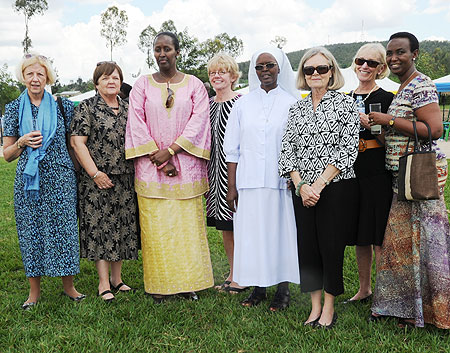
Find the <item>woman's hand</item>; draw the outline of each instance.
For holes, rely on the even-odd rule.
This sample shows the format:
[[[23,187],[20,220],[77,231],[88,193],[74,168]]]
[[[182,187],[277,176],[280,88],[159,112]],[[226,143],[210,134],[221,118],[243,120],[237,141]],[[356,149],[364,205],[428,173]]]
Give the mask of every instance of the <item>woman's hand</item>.
[[[98,172],[97,176],[93,179],[99,189],[108,189],[113,187],[114,185],[106,173],[99,171]]]
[[[377,125],[381,125],[385,126],[389,125],[389,122],[392,118],[392,116],[388,114],[377,112],[371,112],[368,114],[369,120],[369,122],[370,126]]]
[[[228,206],[232,212],[236,212],[237,205],[238,203],[238,193],[236,187],[230,187],[229,185],[228,190],[226,197],[226,201]]]
[[[367,129],[370,129],[369,118],[370,117],[366,114],[360,112],[360,122],[361,126],[362,126]]]
[[[157,167],[161,165],[170,159],[172,156],[167,149],[162,149],[164,150],[159,150],[151,153],[149,156],[150,159],[152,163],[156,165]]]
[[[302,199],[303,206],[308,207],[312,207],[316,205],[320,198],[320,191],[319,193],[311,186],[307,184],[304,184],[300,189],[300,195]]]
[[[40,131],[36,130],[38,131],[33,131],[26,134],[22,136],[18,139],[18,142],[21,147],[25,147],[28,146],[34,149],[38,148],[42,146],[43,136],[42,136]]]
[[[162,170],[166,176],[170,177],[174,177],[178,175],[178,173],[176,169],[172,164],[168,163],[162,168]]]

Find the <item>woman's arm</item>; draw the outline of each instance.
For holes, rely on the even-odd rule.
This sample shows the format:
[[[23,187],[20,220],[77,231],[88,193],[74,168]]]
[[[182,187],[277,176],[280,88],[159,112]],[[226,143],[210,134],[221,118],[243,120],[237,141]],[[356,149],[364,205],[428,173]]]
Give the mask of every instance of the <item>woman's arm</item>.
[[[430,127],[432,138],[437,140],[442,134],[443,128],[439,105],[437,103],[433,102],[415,110],[414,114],[416,115],[418,121],[427,122]],[[392,126],[395,130],[404,135],[410,137],[414,137],[414,132],[413,125],[411,120],[399,117],[394,119],[394,123]],[[375,112],[369,113],[370,124],[373,125],[378,124],[386,126],[390,126],[389,122],[393,119],[392,115]],[[419,138],[426,139],[428,138],[428,130],[425,124],[418,123],[416,127]]]
[[[237,163],[228,162],[227,164],[228,180],[228,189],[226,197],[226,201],[228,206],[232,211],[232,212],[236,212],[236,208],[238,203],[238,194],[236,186],[236,177]]]
[[[114,185],[108,176],[104,172],[99,171],[95,163],[92,158],[86,145],[88,138],[87,136],[71,136],[70,141],[71,146],[73,149],[77,159],[83,168],[86,172],[94,181],[100,189],[107,189],[113,187]]]
[[[5,136],[4,139],[3,153],[5,161],[9,162],[13,161],[19,157],[25,148],[28,146],[34,149],[41,147],[42,143],[43,137],[39,131],[33,131],[20,137],[12,136]]]

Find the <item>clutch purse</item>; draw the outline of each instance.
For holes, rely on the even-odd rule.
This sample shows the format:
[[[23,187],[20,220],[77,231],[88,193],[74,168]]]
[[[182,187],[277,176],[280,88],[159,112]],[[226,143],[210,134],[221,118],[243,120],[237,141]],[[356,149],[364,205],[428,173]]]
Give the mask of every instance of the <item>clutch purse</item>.
[[[422,121],[427,127],[428,131],[429,143],[420,148],[416,127],[416,122],[413,120],[413,126],[415,139],[414,144],[414,151],[399,158],[398,183],[398,200],[403,201],[414,201],[439,199],[439,195],[438,178],[436,164],[436,153],[432,149],[432,143],[431,130],[428,124]],[[409,151],[409,138],[406,151]]]

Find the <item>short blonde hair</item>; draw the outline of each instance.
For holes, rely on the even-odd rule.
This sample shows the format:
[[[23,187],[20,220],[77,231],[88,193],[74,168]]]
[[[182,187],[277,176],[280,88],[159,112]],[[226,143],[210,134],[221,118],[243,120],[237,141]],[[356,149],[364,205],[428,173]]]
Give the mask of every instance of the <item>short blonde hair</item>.
[[[230,73],[233,78],[235,78],[232,82],[231,88],[234,89],[238,83],[239,79],[242,74],[239,70],[239,67],[237,63],[234,58],[227,54],[223,53],[218,53],[212,58],[208,61],[207,66],[208,77],[210,72],[212,68],[216,70],[222,69]]]
[[[384,67],[383,71],[379,74],[377,73],[376,77],[377,81],[378,79],[382,79],[388,76],[390,72],[390,71],[387,64],[386,57],[386,51],[384,47],[381,43],[368,43],[360,47],[353,59],[351,66],[352,70],[356,72],[356,68],[355,59],[359,57],[361,52],[366,49],[375,51],[377,55],[378,60]]]
[[[24,70],[29,66],[37,63],[46,69],[47,79],[45,83],[51,85],[55,83],[57,78],[55,72],[52,67],[50,60],[46,57],[37,53],[31,52],[33,53],[28,53],[24,55],[24,56],[16,68],[16,76],[19,81],[24,84],[25,80],[23,74]]]
[[[312,57],[318,54],[322,55],[328,60],[328,64],[331,68],[332,75],[329,81],[328,85],[328,89],[333,90],[337,90],[343,87],[345,83],[345,81],[338,64],[336,60],[329,50],[324,47],[318,46],[320,47],[314,47],[310,49],[305,53],[300,61],[297,74],[297,79],[296,84],[298,89],[311,90],[311,89],[307,84],[303,71],[303,67],[306,61]]]

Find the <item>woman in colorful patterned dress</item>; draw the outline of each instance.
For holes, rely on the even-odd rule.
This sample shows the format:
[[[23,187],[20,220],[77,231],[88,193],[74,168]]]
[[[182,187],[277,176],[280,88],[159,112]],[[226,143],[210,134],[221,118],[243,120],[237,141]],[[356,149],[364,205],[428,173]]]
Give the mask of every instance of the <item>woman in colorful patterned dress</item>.
[[[208,164],[208,175],[210,190],[206,193],[207,225],[222,231],[223,240],[225,252],[230,266],[230,271],[224,283],[216,287],[216,289],[230,293],[238,293],[243,291],[247,287],[242,287],[233,281],[233,256],[234,248],[233,225],[233,215],[226,202],[227,186],[227,166],[225,160],[225,154],[223,150],[223,141],[229,115],[234,104],[241,95],[232,90],[236,85],[240,76],[239,68],[236,62],[231,56],[224,54],[217,54],[208,62],[207,69],[210,82],[216,93],[210,100],[211,142],[211,158]]]
[[[27,87],[20,97],[6,106],[5,123],[4,158],[9,162],[19,158],[14,186],[14,198],[16,225],[25,272],[30,284],[29,296],[22,306],[26,311],[36,304],[40,296],[40,276],[61,276],[65,294],[75,301],[81,301],[86,297],[75,289],[73,283],[73,276],[79,272],[79,250],[76,205],[77,200],[76,189],[76,173],[66,139],[73,114],[73,103],[62,98],[63,113],[49,92],[45,92],[45,84],[54,84],[56,76],[47,57],[36,54],[26,54],[17,67],[17,78]]]
[[[134,191],[134,171],[133,164],[125,159],[124,149],[128,104],[118,96],[123,79],[121,68],[115,62],[99,62],[92,77],[97,93],[94,97],[83,101],[76,108],[71,127],[71,143],[82,168],[78,185],[79,195],[79,216],[81,256],[95,262],[99,277],[98,293],[107,303],[115,299],[111,290],[118,292],[128,292],[134,290],[121,281],[122,260],[136,260],[138,256],[138,237],[136,211],[136,199]]]
[[[159,302],[174,294],[180,294],[184,297],[195,300],[199,298],[194,292],[213,286],[213,277],[205,225],[202,195],[208,190],[207,173],[207,163],[209,159],[211,138],[209,116],[209,99],[203,83],[195,77],[178,71],[176,67],[176,59],[180,52],[179,41],[172,32],[162,32],[156,36],[153,44],[154,54],[159,71],[153,74],[140,77],[134,85],[129,98],[130,105],[126,136],[126,159],[133,159],[136,173],[135,186],[138,195],[145,291],[152,296],[155,301]]]
[[[445,156],[433,141],[433,148],[436,152],[439,183],[441,197],[437,200],[415,201],[397,201],[397,181],[399,157],[405,154],[409,137],[414,133],[412,121],[417,121],[417,131],[420,138],[428,141],[428,130],[423,121],[429,124],[433,139],[440,137],[443,129],[438,102],[438,96],[434,83],[426,76],[416,70],[415,63],[419,53],[419,43],[415,36],[406,32],[399,32],[391,36],[387,46],[387,62],[392,73],[399,77],[401,84],[390,106],[387,114],[373,112],[368,115],[371,124],[380,124],[388,128],[386,135],[386,168],[393,173],[393,190],[394,194],[378,267],[371,320],[376,320],[385,316],[392,316],[400,319],[399,326],[410,326],[423,327],[426,322],[441,328],[450,329],[450,268],[449,264],[450,246],[450,228],[443,194],[447,175],[447,162]],[[411,143],[409,153],[413,147]]]

